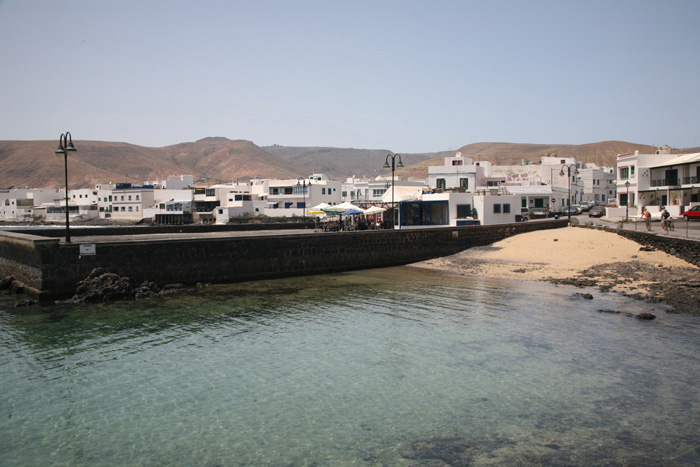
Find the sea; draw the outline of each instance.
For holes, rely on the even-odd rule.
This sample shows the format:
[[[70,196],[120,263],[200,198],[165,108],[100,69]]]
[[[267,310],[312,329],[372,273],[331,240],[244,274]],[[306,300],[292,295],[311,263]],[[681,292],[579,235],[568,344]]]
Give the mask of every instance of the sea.
[[[359,466],[572,465],[700,465],[700,318],[670,313],[660,305],[638,301],[616,293],[534,282],[497,280],[405,266],[390,268],[224,285],[211,285],[153,299],[96,304],[59,304],[15,307],[17,297],[0,295],[0,466]],[[636,320],[639,313],[654,313],[655,320]]]

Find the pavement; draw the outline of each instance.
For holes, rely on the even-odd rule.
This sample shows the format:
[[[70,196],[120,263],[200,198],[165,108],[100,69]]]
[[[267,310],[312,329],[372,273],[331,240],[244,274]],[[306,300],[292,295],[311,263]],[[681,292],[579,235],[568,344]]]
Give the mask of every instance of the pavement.
[[[700,222],[696,221],[686,221],[681,218],[674,218],[674,230],[668,231],[663,231],[660,220],[651,220],[651,230],[648,234],[655,235],[659,235],[673,237],[695,239],[700,240]],[[601,225],[609,227],[616,227],[621,226],[622,229],[629,230],[637,230],[642,232],[646,231],[645,222],[642,220],[631,218],[626,223],[624,217],[606,218],[608,217],[596,218],[590,217],[585,213],[571,217],[578,220],[580,224],[592,223],[594,225]]]

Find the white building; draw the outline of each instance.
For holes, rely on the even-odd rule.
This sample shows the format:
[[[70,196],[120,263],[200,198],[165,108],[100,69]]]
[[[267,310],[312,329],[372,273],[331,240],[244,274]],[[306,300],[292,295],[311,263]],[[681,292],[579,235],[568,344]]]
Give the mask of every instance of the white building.
[[[635,208],[633,212],[638,214],[642,207],[647,206],[654,212],[658,211],[661,206],[666,206],[672,216],[678,216],[688,207],[700,202],[700,153],[690,154],[672,154],[669,146],[663,146],[653,154],[642,154],[638,152],[618,155],[617,160],[618,179],[617,184],[617,194],[621,206],[629,206]]]
[[[133,186],[129,183],[116,184],[116,188],[112,192],[112,207],[111,218],[117,220],[140,220],[144,218],[144,211],[154,205],[154,188],[151,186]]]
[[[271,180],[266,180],[267,194],[267,206],[264,210],[264,214],[273,217],[280,217],[305,216],[305,210],[309,207],[324,203],[331,205],[340,204],[342,200],[342,182],[331,180],[323,174],[315,174],[303,179]]]
[[[444,164],[441,166],[428,166],[428,185],[438,191],[443,191],[449,189],[459,189],[466,192],[473,192],[479,187],[483,187],[487,186],[488,180],[492,173],[492,167],[490,162],[484,161],[474,163],[471,158],[463,157],[459,151],[453,156],[444,157]]]
[[[0,219],[8,221],[35,220],[46,216],[46,205],[52,205],[54,201],[62,196],[61,192],[54,189],[40,188],[14,188],[0,190]],[[65,207],[65,196],[62,203]],[[65,209],[64,212],[64,221],[65,219]]]

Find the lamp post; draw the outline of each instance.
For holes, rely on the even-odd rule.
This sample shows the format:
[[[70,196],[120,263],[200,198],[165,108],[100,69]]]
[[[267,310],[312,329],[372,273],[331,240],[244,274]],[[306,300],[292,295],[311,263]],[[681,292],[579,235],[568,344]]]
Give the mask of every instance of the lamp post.
[[[563,170],[565,166],[567,168],[568,182],[568,205],[567,209],[568,219],[570,223],[571,217],[571,167],[575,167],[574,176],[579,174],[578,168],[577,168],[576,164],[568,164],[570,165],[563,164],[559,176],[565,176],[564,170]]]
[[[306,200],[305,202],[306,195],[306,191],[307,183],[305,178],[299,177],[297,180],[297,187],[301,187],[302,188],[303,200],[303,219],[305,223],[306,217],[305,218],[306,209]],[[309,180],[308,186],[310,186],[311,185],[311,181]]]
[[[77,151],[72,142],[72,137],[69,131],[60,135],[58,148],[55,150],[55,154],[64,156],[65,176],[66,221],[66,228],[65,243],[71,243],[70,239],[69,222],[69,204],[68,181],[67,161],[68,153],[73,153]]]
[[[627,195],[626,212],[626,221],[630,220],[629,219],[628,215],[629,211],[630,198],[629,191],[630,183],[628,179],[625,183],[626,191]]]
[[[392,190],[392,228],[394,228],[395,222],[396,214],[394,210],[394,201],[395,169],[398,168],[403,168],[402,160],[399,154],[388,154],[386,157],[385,163],[383,167],[384,170],[391,168],[392,174],[392,182],[391,186]],[[398,158],[398,164],[395,163],[396,158]],[[388,164],[391,158],[391,166]],[[399,222],[399,229],[401,226]]]

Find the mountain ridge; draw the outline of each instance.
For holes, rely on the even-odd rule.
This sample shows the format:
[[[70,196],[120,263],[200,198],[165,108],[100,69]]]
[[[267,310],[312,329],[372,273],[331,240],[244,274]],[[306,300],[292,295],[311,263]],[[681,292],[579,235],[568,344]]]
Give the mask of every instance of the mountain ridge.
[[[78,151],[68,156],[69,189],[90,188],[99,183],[130,182],[136,184],[166,178],[171,175],[193,175],[197,183],[210,185],[254,178],[269,178],[284,179],[304,177],[314,173],[323,173],[333,179],[342,180],[348,177],[374,177],[391,173],[382,169],[387,156],[392,150],[321,147],[258,146],[247,140],[233,140],[223,137],[208,137],[192,142],[185,142],[158,148],[140,146],[128,143],[82,140],[72,139]],[[496,165],[520,165],[524,159],[536,164],[543,155],[557,155],[561,157],[574,157],[581,162],[593,162],[600,166],[615,166],[617,154],[639,151],[645,153],[652,153],[657,147],[621,141],[608,141],[581,145],[479,142],[465,145],[456,150],[428,153],[400,154],[404,167],[395,172],[401,177],[427,178],[429,165],[442,165],[444,156],[458,152],[477,161],[489,161]],[[38,188],[60,188],[64,186],[64,159],[54,154],[57,141],[0,141],[0,187],[26,186]]]

